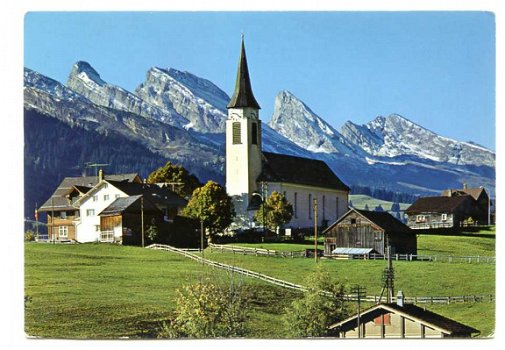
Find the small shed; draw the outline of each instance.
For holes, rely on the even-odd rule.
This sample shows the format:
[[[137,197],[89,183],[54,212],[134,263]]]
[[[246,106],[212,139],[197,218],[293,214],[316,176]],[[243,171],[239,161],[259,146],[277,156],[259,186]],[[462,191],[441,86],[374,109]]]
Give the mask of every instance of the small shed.
[[[417,254],[417,241],[415,233],[407,226],[386,212],[378,212],[362,210],[351,208],[348,212],[327,228],[323,233],[325,237],[325,255],[331,256],[336,248],[348,248],[371,249],[379,254],[384,255],[387,245],[391,246],[391,254]]]
[[[159,227],[163,224],[163,212],[148,200],[141,201],[142,195],[136,195],[134,196],[118,198],[113,202],[99,214],[100,218],[100,240],[103,242],[120,242],[126,245],[141,245],[142,218],[144,222],[144,228],[148,227],[152,225]]]

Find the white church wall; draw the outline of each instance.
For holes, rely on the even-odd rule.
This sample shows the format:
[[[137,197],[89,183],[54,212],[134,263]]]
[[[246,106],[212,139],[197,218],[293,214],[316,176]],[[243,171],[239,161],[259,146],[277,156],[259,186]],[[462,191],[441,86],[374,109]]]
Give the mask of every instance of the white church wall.
[[[288,202],[292,204],[294,213],[291,221],[285,226],[293,228],[306,228],[314,226],[314,217],[313,200],[317,198],[318,209],[317,212],[319,227],[325,223],[329,226],[341,216],[348,211],[348,193],[345,191],[328,189],[310,186],[284,183],[267,183],[267,192],[269,196],[274,191],[284,194]]]

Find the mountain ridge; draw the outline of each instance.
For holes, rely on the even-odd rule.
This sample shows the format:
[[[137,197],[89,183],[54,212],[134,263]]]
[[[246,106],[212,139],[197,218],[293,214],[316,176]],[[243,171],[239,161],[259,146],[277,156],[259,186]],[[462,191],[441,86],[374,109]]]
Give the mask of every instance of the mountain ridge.
[[[79,61],[73,65],[66,85],[25,67],[24,74],[25,111],[34,110],[68,125],[95,130],[104,134],[111,133],[135,142],[148,150],[185,166],[202,176],[207,172],[220,183],[224,183],[224,126],[227,116],[226,105],[230,97],[211,81],[177,69],[152,67],[146,73],[146,79],[132,92],[104,81],[96,70],[87,62]],[[397,114],[377,117],[362,126],[348,121],[338,130],[327,122],[302,101],[287,90],[281,90],[276,97],[274,111],[269,122],[263,124],[263,147],[265,151],[318,159],[326,162],[338,176],[348,184],[379,187],[411,193],[435,193],[446,188],[460,186],[464,183],[487,186],[494,193],[494,152],[472,143],[453,140],[437,134]],[[416,146],[419,138],[426,144],[434,143],[429,152]]]

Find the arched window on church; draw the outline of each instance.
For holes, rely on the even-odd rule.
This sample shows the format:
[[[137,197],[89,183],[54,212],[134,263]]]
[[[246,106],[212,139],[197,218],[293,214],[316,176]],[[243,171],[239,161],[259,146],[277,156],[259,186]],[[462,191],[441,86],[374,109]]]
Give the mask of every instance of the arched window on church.
[[[251,130],[252,134],[251,136],[252,140],[252,144],[258,145],[258,125],[255,121],[254,123],[253,121]]]
[[[232,125],[232,143],[235,144],[241,144],[241,127],[240,122],[233,122]]]

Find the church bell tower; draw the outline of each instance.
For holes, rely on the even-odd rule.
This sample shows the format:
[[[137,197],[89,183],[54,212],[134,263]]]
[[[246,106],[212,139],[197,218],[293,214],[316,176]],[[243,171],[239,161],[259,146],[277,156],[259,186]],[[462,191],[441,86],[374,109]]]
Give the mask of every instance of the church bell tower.
[[[262,170],[261,122],[259,118],[259,105],[254,97],[251,86],[247,63],[243,36],[242,35],[241,49],[234,93],[227,107],[228,111],[228,117],[226,123],[226,187],[228,194],[234,198],[236,214],[246,214],[251,198],[251,194],[257,190],[256,181]]]

